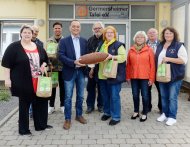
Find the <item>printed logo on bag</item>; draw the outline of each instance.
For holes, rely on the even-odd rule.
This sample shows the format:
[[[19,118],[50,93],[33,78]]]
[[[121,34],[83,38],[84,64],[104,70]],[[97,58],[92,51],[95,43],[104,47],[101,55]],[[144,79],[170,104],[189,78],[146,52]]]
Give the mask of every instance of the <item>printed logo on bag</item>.
[[[49,42],[47,45],[47,47],[46,51],[49,57],[50,56],[55,56],[57,54],[57,50],[58,44],[53,42]]]

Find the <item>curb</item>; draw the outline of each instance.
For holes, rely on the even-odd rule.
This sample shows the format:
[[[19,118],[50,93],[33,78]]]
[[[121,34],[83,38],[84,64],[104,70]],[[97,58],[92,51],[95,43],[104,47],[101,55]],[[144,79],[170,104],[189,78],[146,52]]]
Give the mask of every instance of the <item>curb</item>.
[[[13,110],[6,116],[0,121],[0,129],[13,115],[18,111],[18,107],[17,107]]]

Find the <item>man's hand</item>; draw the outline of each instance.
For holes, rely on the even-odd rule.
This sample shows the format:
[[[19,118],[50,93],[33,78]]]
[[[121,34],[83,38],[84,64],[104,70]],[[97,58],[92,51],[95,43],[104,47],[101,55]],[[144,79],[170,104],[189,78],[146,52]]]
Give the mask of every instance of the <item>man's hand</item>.
[[[82,64],[78,61],[82,60],[80,59],[77,60],[76,61],[75,59],[74,64],[80,67],[86,66],[86,64]]]

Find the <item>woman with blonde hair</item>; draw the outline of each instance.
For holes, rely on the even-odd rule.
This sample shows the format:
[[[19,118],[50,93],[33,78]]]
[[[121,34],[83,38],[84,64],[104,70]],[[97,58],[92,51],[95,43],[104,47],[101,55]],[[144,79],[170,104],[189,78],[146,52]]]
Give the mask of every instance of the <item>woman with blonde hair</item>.
[[[131,117],[131,119],[135,119],[140,116],[139,115],[139,106],[140,100],[139,96],[141,91],[143,107],[142,115],[140,119],[140,122],[144,122],[147,118],[148,108],[149,97],[148,92],[149,86],[150,86],[154,83],[155,77],[155,65],[153,49],[146,45],[147,37],[146,33],[143,31],[137,31],[133,39],[134,40],[134,44],[129,50],[127,60],[127,68],[126,73],[127,71],[127,78],[126,76],[127,81],[131,80],[132,91],[134,106],[134,113]]]
[[[119,123],[121,118],[121,109],[120,96],[119,94],[121,90],[121,83],[125,81],[126,69],[126,51],[124,47],[124,44],[116,40],[116,30],[113,26],[109,26],[104,29],[103,34],[103,41],[101,45],[99,46],[98,51],[108,53],[109,55],[105,60],[105,61],[98,64],[98,70],[97,68],[98,77],[98,81],[100,85],[100,90],[104,103],[103,109],[104,113],[102,117],[101,118],[102,121],[105,121],[111,118],[109,125],[113,126]],[[109,78],[103,75],[103,68],[107,61],[112,60],[117,60],[118,64],[117,74],[116,78]]]

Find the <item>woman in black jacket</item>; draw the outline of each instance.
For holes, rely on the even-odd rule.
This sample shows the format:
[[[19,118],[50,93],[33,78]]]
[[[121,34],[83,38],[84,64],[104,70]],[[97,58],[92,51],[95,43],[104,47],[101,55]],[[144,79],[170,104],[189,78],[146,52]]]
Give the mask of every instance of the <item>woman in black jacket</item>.
[[[11,43],[7,48],[4,54],[2,61],[2,66],[5,67],[5,86],[10,88],[13,96],[19,97],[19,135],[31,135],[29,128],[29,107],[32,102],[33,108],[33,112],[34,126],[36,131],[44,130],[47,128],[52,128],[52,126],[47,125],[48,111],[48,100],[40,98],[36,96],[37,78],[43,71],[48,60],[47,55],[44,49],[31,41],[33,31],[31,27],[27,25],[23,25],[20,31],[20,36],[22,40]]]

